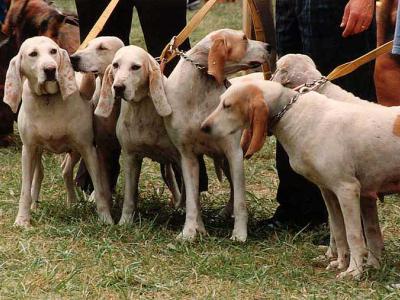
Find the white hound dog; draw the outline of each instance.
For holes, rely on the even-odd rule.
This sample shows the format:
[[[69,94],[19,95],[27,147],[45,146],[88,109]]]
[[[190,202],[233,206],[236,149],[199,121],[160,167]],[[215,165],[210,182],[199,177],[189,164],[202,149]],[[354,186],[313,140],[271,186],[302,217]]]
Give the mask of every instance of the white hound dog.
[[[246,127],[250,127],[251,139],[246,155],[250,156],[261,148],[268,130],[274,134],[287,152],[293,169],[317,185],[321,190],[329,213],[331,230],[336,241],[338,256],[335,266],[346,266],[346,256],[350,247],[350,263],[347,269],[339,274],[339,278],[348,275],[359,277],[363,269],[363,259],[367,252],[362,231],[360,201],[368,201],[377,197],[377,192],[388,192],[392,193],[400,191],[400,175],[399,171],[400,159],[397,154],[400,150],[400,110],[366,102],[365,105],[337,101],[315,92],[310,92],[299,96],[298,100],[285,112],[279,121],[274,118],[295,96],[296,92],[277,83],[263,80],[253,80],[235,84],[222,95],[220,104],[201,126],[207,128],[211,135],[220,139]]]
[[[217,159],[225,158],[228,160],[234,189],[234,212],[235,222],[232,240],[245,241],[247,237],[247,212],[244,193],[245,187],[243,169],[243,155],[240,145],[241,131],[220,139],[214,139],[200,129],[201,123],[219,103],[219,97],[226,89],[224,85],[226,75],[242,70],[258,66],[267,60],[269,47],[267,44],[247,39],[243,32],[227,29],[223,29],[211,33],[204,38],[183,57],[167,80],[166,89],[167,97],[173,112],[164,118],[167,131],[172,141],[180,152],[182,168],[186,191],[186,216],[185,223],[182,233],[177,237],[186,240],[193,240],[198,233],[206,233],[200,212],[199,191],[199,165],[196,157],[201,154],[206,154]]]
[[[162,74],[158,63],[144,50],[135,46],[128,46],[120,49],[116,54],[111,65],[107,68],[101,90],[101,96],[94,114],[100,117],[108,117],[112,110],[116,100],[122,99],[121,110],[117,125],[116,133],[121,146],[124,157],[125,181],[125,190],[123,210],[119,224],[131,223],[138,204],[138,185],[143,157],[148,157],[160,163],[179,165],[179,153],[170,140],[164,126],[163,117],[170,115],[172,111],[165,94],[164,87],[165,78]],[[170,188],[176,201],[180,200],[181,195],[177,184],[174,180],[174,175],[171,169],[168,176],[173,178],[166,181],[174,184]]]
[[[97,208],[98,213],[102,221],[112,224],[113,222],[109,209],[110,199],[110,193],[104,186],[104,182],[99,170],[99,166],[96,151],[93,145],[92,109],[90,103],[81,97],[70,61],[67,52],[59,47],[55,42],[46,37],[35,37],[26,40],[21,46],[18,54],[11,60],[6,77],[4,101],[16,112],[22,98],[21,108],[18,117],[18,128],[23,143],[22,154],[22,185],[18,213],[15,224],[27,228],[30,224],[30,205],[37,202],[43,177],[42,152],[46,150],[56,153],[62,153],[76,151],[83,157],[94,180]],[[75,193],[72,181],[72,173],[64,174],[68,195],[67,202],[75,198],[71,195]]]

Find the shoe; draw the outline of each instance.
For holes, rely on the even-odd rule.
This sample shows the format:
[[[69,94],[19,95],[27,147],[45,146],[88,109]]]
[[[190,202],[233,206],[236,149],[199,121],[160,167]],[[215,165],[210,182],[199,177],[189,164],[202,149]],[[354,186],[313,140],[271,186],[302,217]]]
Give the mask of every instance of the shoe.
[[[200,5],[201,1],[201,0],[187,0],[187,9],[192,10],[194,10]]]

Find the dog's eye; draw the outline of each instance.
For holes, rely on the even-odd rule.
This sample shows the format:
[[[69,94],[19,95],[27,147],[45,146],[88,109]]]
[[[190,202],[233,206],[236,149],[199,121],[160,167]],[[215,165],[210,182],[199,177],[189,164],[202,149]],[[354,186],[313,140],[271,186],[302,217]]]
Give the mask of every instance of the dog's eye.
[[[113,68],[117,69],[119,66],[119,64],[117,63],[113,63]]]
[[[51,54],[53,55],[57,53],[57,49],[54,48],[50,50],[50,54]]]
[[[131,66],[131,69],[135,71],[136,70],[138,70],[142,67],[139,65],[135,65],[135,64]]]
[[[36,57],[38,54],[38,52],[36,51],[31,51],[33,52],[29,53],[29,56],[32,57]]]
[[[103,50],[107,50],[106,46],[105,48],[104,45],[100,44],[98,48],[97,49],[101,51]]]
[[[223,108],[226,109],[230,108],[231,106],[231,104],[226,104],[224,101],[223,103]]]

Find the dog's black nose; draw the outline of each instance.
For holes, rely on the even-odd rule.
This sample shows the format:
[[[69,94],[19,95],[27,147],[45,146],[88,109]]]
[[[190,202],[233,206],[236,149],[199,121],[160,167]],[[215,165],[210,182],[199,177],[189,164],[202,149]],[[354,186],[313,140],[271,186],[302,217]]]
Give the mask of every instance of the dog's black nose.
[[[51,81],[57,79],[55,78],[56,72],[56,68],[54,67],[48,67],[44,69],[44,72],[46,76],[46,80],[47,80]]]
[[[208,134],[211,133],[211,129],[212,129],[210,125],[206,124],[202,126],[201,129],[203,132]]]
[[[70,60],[74,70],[77,71],[78,71],[78,68],[80,60],[80,56],[76,55],[72,55],[71,57],[70,55]]]
[[[117,97],[121,97],[122,99],[125,90],[126,88],[127,87],[123,84],[119,84],[121,85],[114,85],[115,96]]]
[[[266,44],[265,49],[266,47],[266,50],[270,53],[272,50],[272,46],[270,44]]]

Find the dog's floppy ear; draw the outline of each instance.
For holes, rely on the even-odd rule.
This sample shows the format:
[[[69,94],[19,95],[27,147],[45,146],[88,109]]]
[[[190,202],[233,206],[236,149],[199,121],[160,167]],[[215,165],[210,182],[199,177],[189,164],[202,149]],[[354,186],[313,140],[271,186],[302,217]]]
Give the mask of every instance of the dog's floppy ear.
[[[65,100],[74,93],[78,91],[78,86],[75,78],[75,74],[70,61],[67,51],[63,49],[59,49],[60,53],[60,63],[58,69],[58,79],[60,91],[63,99]]]
[[[106,118],[111,114],[114,104],[115,100],[113,95],[112,92],[112,87],[114,79],[113,73],[113,69],[112,65],[110,65],[106,68],[101,88],[99,101],[97,105],[96,109],[94,113],[99,116]]]
[[[248,128],[244,129],[242,134],[240,143],[242,150],[244,154],[246,153],[250,145],[251,140],[252,136],[252,134],[251,129],[246,129]]]
[[[261,149],[265,141],[267,130],[267,126],[269,111],[268,107],[264,100],[263,94],[260,92],[250,99],[249,108],[249,112],[250,127],[249,131],[250,135],[245,139],[250,139],[249,145],[246,151],[245,158],[249,159],[253,154]]]
[[[8,69],[6,75],[4,95],[4,102],[10,106],[11,110],[15,113],[17,112],[19,104],[20,104],[22,95],[22,77],[20,69],[20,56],[19,54],[10,61]]]
[[[158,114],[163,117],[170,115],[172,112],[171,106],[168,102],[164,87],[163,78],[160,68],[157,62],[151,57],[149,59],[149,92],[153,102]]]
[[[209,52],[208,59],[208,74],[214,77],[221,86],[224,82],[225,76],[224,71],[225,63],[227,59],[227,52],[228,52],[225,38],[219,38],[214,40]]]

